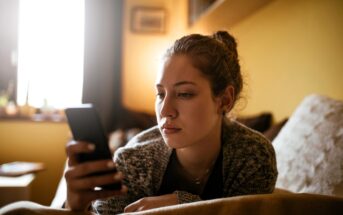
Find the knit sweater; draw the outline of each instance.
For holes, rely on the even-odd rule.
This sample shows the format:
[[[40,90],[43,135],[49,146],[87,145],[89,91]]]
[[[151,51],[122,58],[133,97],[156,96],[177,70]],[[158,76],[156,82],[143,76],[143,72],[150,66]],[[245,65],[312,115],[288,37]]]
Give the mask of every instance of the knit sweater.
[[[222,146],[223,159],[222,163],[223,187],[223,197],[253,194],[271,193],[274,189],[277,176],[275,153],[271,143],[259,133],[252,130],[234,121],[228,120],[224,120],[222,128]],[[122,172],[125,176],[123,183],[128,187],[128,194],[121,196],[117,196],[104,200],[98,200],[92,203],[93,209],[100,214],[114,214],[123,212],[124,208],[131,203],[143,197],[154,196],[158,193],[172,152],[172,149],[166,145],[157,126],[155,126],[137,135],[124,147],[117,150],[114,157],[118,170]],[[197,201],[201,200],[199,196],[181,190],[176,192],[180,204],[184,203]]]

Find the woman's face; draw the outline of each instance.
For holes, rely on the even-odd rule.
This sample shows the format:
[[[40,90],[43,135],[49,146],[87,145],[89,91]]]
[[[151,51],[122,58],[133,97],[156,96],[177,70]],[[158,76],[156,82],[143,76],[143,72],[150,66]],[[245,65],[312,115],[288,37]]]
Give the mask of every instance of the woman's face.
[[[183,148],[202,143],[207,144],[220,130],[222,116],[221,114],[220,99],[212,96],[210,83],[201,73],[197,68],[193,67],[189,58],[185,55],[174,55],[165,62],[164,66],[157,76],[156,85],[156,95],[155,108],[159,129],[166,143],[173,148]]]

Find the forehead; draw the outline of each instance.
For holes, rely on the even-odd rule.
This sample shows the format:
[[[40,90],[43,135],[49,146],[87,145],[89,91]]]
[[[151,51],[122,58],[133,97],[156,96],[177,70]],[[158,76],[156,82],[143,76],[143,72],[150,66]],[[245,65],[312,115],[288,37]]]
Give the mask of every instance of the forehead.
[[[193,66],[191,61],[188,56],[184,55],[174,55],[166,60],[161,70],[158,72],[156,80],[156,84],[160,84],[165,85],[171,84],[172,85],[181,81],[188,81],[196,83],[197,85],[201,84],[205,84],[209,81],[202,75],[201,71]]]

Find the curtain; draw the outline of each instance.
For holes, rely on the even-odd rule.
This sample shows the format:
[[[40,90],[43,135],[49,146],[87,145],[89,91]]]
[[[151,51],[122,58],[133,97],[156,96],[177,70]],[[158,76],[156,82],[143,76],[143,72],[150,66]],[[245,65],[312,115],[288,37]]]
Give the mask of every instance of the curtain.
[[[121,102],[121,94],[122,42],[123,8],[123,0],[85,0],[85,35],[84,58],[84,74],[83,97],[82,99],[83,103],[93,103],[97,109],[106,131],[109,132],[115,128],[123,109]]]

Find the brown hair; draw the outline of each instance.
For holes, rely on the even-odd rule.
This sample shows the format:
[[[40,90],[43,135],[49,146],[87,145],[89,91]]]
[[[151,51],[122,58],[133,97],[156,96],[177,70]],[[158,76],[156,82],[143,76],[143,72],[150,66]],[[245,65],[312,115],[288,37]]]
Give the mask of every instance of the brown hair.
[[[168,58],[174,55],[184,54],[190,57],[191,60],[194,67],[200,70],[210,82],[213,95],[216,96],[220,95],[229,85],[233,86],[234,90],[235,101],[237,100],[243,87],[242,75],[241,74],[237,51],[235,38],[225,31],[218,31],[211,36],[207,36],[198,34],[191,34],[176,40],[172,47],[167,50],[166,57]]]

